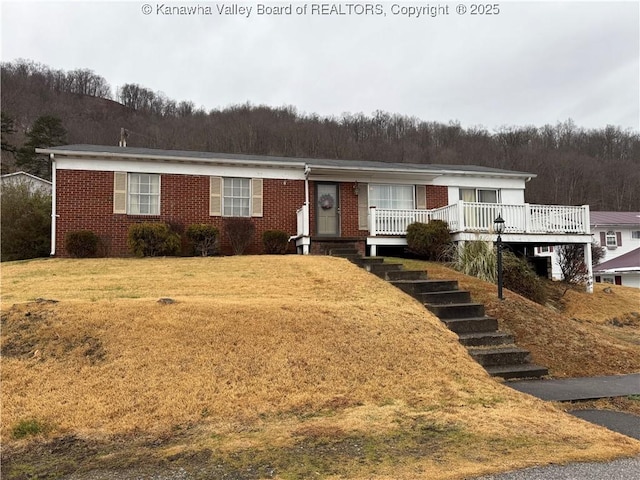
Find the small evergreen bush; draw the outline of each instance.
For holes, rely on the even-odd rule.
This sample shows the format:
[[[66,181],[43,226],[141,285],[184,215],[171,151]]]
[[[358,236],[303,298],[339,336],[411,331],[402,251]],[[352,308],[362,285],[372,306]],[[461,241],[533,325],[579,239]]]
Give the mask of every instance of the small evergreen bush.
[[[80,258],[85,258],[94,257],[97,255],[99,243],[99,238],[95,233],[89,230],[79,230],[66,233],[64,240],[64,246],[67,253],[73,257]]]
[[[219,239],[219,229],[213,225],[207,224],[191,224],[186,230],[186,237],[192,242],[194,249],[196,255],[205,256],[217,254]]]
[[[518,257],[511,252],[503,252],[503,275],[504,287],[525,297],[537,303],[544,304],[546,301],[546,293],[543,281],[535,272],[524,258]]]
[[[129,228],[128,237],[128,243],[130,251],[135,255],[139,257],[152,256],[168,256],[175,255],[179,252],[181,245],[180,236],[171,230],[167,224],[163,223],[142,223],[133,225]]]
[[[450,233],[446,222],[441,220],[433,220],[428,223],[421,223],[417,222],[410,224],[407,228],[407,234],[406,238],[409,251],[419,256],[431,261],[442,260],[446,253],[451,241]]]
[[[264,248],[266,254],[285,254],[287,251],[289,243],[289,235],[285,231],[279,230],[268,230],[263,233],[262,237]]]
[[[0,253],[2,261],[10,261],[49,256],[51,245],[51,196],[38,192],[31,192],[26,184],[4,185],[0,191],[1,204],[0,219]]]
[[[231,217],[226,219],[225,224],[225,228],[226,234],[230,242],[233,254],[236,255],[242,255],[251,243],[252,243],[255,231],[255,226],[250,218],[242,217]]]

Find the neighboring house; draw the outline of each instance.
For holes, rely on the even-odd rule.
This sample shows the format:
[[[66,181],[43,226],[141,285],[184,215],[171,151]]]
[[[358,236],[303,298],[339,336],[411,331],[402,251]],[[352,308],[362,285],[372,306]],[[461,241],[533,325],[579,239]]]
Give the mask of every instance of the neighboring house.
[[[631,251],[599,264],[594,269],[594,273],[596,282],[601,282],[640,288],[640,247]]]
[[[38,191],[48,195],[50,195],[52,191],[52,182],[33,175],[26,172],[22,171],[3,175],[0,178],[2,187],[7,186],[26,185],[30,192],[33,193]]]
[[[640,247],[640,212],[591,212],[590,216],[592,233],[601,246],[605,247],[605,255],[602,262],[611,260],[626,254]]]
[[[524,202],[525,184],[534,174],[483,167],[296,158],[88,145],[70,145],[36,150],[51,156],[54,188],[52,238],[52,255],[65,255],[63,237],[72,230],[91,229],[102,238],[110,255],[127,255],[127,231],[132,224],[147,221],[165,221],[182,228],[194,223],[210,223],[223,230],[221,249],[224,254],[230,252],[224,233],[225,217],[251,217],[256,228],[255,240],[249,249],[250,253],[262,252],[261,235],[266,229],[286,230],[299,253],[320,253],[341,242],[352,242],[365,254],[376,255],[381,247],[406,245],[406,227],[413,221],[447,220],[455,242],[483,237],[493,239],[493,221],[500,214],[505,220],[504,243],[518,245],[556,245],[568,243],[583,244],[590,259],[589,206],[530,205]]]
[[[605,248],[605,255],[601,261],[601,264],[625,255],[640,248],[640,212],[622,212],[592,211],[590,215],[590,226],[594,241]],[[550,258],[553,270],[552,275],[554,279],[561,279],[562,275],[558,263],[557,253],[552,246],[538,246],[535,252],[537,256],[545,256]],[[634,256],[625,256],[629,261]],[[628,266],[633,267],[633,263]]]

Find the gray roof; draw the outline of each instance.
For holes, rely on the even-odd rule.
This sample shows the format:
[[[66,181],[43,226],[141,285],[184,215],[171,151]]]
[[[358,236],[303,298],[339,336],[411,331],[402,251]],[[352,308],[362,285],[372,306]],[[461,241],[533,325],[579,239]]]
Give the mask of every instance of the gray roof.
[[[530,177],[535,177],[535,174],[480,166],[464,165],[418,164],[354,160],[303,158],[257,155],[233,154],[177,150],[168,150],[132,147],[89,145],[78,144],[55,147],[44,149],[38,149],[39,153],[82,154],[133,157],[148,159],[205,162],[214,163],[221,160],[235,163],[274,164],[305,167],[304,166],[350,170],[354,169],[405,172],[413,171],[421,173],[470,173],[501,176]]]
[[[640,247],[631,251],[605,262],[601,263],[594,267],[594,271],[600,271],[624,269],[629,269],[631,268],[640,269]]]
[[[623,225],[640,226],[640,212],[623,212],[601,211],[592,211],[590,214],[590,224],[593,226],[607,226],[614,225],[619,226]]]

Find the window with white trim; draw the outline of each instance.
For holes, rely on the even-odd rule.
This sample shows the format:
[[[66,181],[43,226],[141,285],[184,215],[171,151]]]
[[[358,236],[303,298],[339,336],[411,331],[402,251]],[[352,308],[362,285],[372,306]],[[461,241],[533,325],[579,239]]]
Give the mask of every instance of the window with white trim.
[[[616,233],[613,231],[609,231],[607,232],[606,233],[606,246],[609,247],[613,247],[617,246],[617,242]]]
[[[237,217],[251,217],[251,179],[245,178],[225,177],[223,180],[223,215]]]
[[[369,206],[373,206],[384,209],[415,209],[415,196],[414,185],[403,185],[381,184],[370,185],[369,190]]]
[[[128,192],[127,213],[133,215],[160,215],[160,174],[128,173]]]
[[[632,231],[631,234],[631,238],[634,239],[640,239],[640,230],[636,230],[638,231]]]

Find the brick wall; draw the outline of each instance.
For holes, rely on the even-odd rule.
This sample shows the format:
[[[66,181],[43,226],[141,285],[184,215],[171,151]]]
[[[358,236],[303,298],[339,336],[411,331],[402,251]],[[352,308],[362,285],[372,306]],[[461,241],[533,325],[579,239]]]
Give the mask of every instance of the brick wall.
[[[57,170],[57,224],[56,251],[58,256],[65,256],[64,245],[65,234],[70,231],[84,229],[92,230],[101,238],[108,256],[128,256],[127,233],[131,224],[153,221],[167,222],[179,229],[183,229],[194,223],[210,223],[221,229],[221,253],[231,254],[229,243],[224,234],[224,217],[209,217],[209,176],[162,174],[161,181],[160,216],[113,214],[113,172],[93,171]],[[296,232],[296,210],[304,203],[304,181],[265,179],[263,183],[263,217],[252,218],[256,228],[255,238],[247,253],[261,253],[263,249],[261,240],[263,231],[271,229],[281,229],[293,236]],[[365,238],[367,231],[358,229],[358,196],[354,193],[354,182],[340,182],[339,187],[342,237]],[[426,208],[437,208],[448,204],[448,190],[446,186],[426,186]],[[315,235],[315,215],[316,207],[315,182],[310,182],[310,223],[311,235]],[[293,242],[290,251],[294,251]]]
[[[136,223],[162,221],[170,223],[179,228],[185,228],[194,223],[210,223],[221,229],[221,251],[224,255],[232,252],[223,231],[224,217],[209,217],[209,176],[201,176],[166,174],[161,175],[160,216],[113,214],[113,172],[57,170],[57,194],[56,198],[57,214],[56,251],[58,256],[65,256],[64,245],[65,234],[70,231],[84,229],[92,230],[102,239],[106,250],[105,254],[111,256],[129,256],[126,239],[129,226]],[[262,232],[271,229],[281,229],[293,236],[296,232],[296,211],[304,202],[304,181],[265,179],[263,183],[263,217],[252,218],[256,228],[254,240],[247,253],[262,253]],[[294,251],[293,242],[290,250]]]
[[[432,209],[442,207],[448,205],[448,187],[442,186],[426,185],[426,201],[427,209]]]

